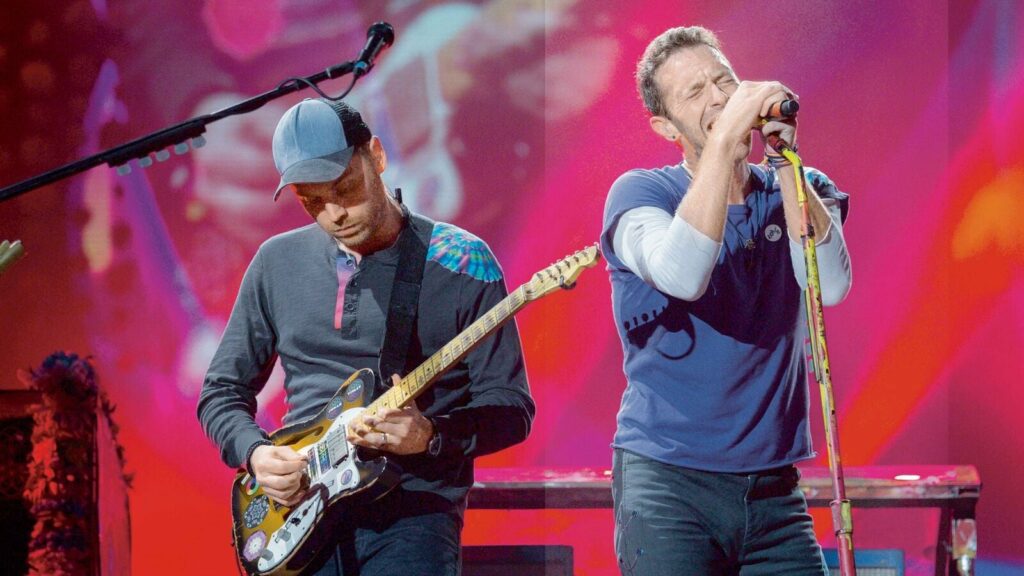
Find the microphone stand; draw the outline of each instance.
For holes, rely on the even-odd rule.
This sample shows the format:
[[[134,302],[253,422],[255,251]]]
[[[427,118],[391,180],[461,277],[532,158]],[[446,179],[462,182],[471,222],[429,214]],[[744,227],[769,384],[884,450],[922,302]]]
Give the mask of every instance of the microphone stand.
[[[0,203],[37,188],[72,176],[104,163],[124,174],[131,173],[130,161],[137,158],[140,167],[148,167],[153,161],[149,154],[154,154],[157,161],[165,161],[170,155],[166,148],[173,147],[174,152],[180,156],[189,150],[187,141],[191,141],[193,148],[201,147],[205,142],[202,137],[207,125],[225,117],[254,111],[272,100],[326,80],[352,73],[359,61],[348,61],[307,77],[289,79],[274,89],[213,113],[202,115],[90,156],[43,173],[18,183],[0,188]],[[361,75],[353,77],[354,83]]]
[[[772,134],[766,137],[768,144],[791,163],[795,173],[797,196],[802,218],[801,237],[807,278],[805,304],[812,358],[813,373],[819,385],[832,481],[833,495],[830,505],[833,527],[838,543],[838,552],[841,576],[855,576],[856,571],[854,555],[851,503],[846,496],[844,477],[840,455],[838,429],[827,349],[815,238],[815,231],[810,219],[808,199],[804,186],[804,172],[801,159],[778,135]]]

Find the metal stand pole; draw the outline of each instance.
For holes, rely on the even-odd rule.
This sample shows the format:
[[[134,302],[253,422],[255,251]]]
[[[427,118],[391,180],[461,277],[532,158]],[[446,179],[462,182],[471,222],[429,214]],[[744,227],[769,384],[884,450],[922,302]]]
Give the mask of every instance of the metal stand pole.
[[[844,477],[840,454],[838,430],[828,356],[815,241],[815,233],[810,217],[802,162],[795,152],[774,134],[767,138],[769,145],[791,162],[795,172],[798,204],[801,210],[802,222],[801,237],[804,253],[807,281],[805,300],[814,374],[819,385],[832,481],[833,497],[830,506],[834,531],[837,539],[841,576],[855,576],[856,571],[854,558],[853,527],[850,501],[846,497]]]

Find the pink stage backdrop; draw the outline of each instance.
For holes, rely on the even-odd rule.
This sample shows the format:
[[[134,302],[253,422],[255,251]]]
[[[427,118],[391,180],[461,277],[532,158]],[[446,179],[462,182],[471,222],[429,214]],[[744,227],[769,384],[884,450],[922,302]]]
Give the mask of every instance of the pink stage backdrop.
[[[71,0],[48,2],[9,0],[0,11],[0,183],[4,185],[190,117],[220,108],[357,55],[370,22],[393,22],[398,40],[350,96],[389,149],[388,185],[402,188],[412,208],[470,229],[490,242],[513,288],[556,259],[597,240],[607,187],[624,170],[679,162],[678,154],[650,132],[631,77],[636,61],[649,39],[672,25],[702,24],[718,32],[741,78],[782,80],[801,96],[800,141],[804,161],[828,173],[853,199],[846,235],[853,255],[855,284],[848,300],[827,315],[844,455],[848,464],[976,464],[985,483],[978,513],[980,557],[992,574],[1024,567],[1020,545],[1024,443],[1021,428],[1024,318],[1024,43],[1024,9],[1012,2],[876,2],[493,0],[487,2],[311,0]],[[16,369],[34,365],[56,348],[91,354],[113,402],[135,485],[130,497],[134,573],[142,574],[223,574],[232,571],[228,488],[232,472],[222,465],[194,419],[197,394],[244,269],[261,240],[308,221],[296,201],[271,202],[275,178],[269,140],[279,114],[308,91],[210,127],[205,147],[122,177],[104,167],[0,205],[0,239],[23,239],[29,254],[0,277],[1,380],[11,385]],[[581,276],[578,289],[537,302],[518,316],[538,415],[528,442],[477,462],[481,466],[610,466],[614,420],[624,383],[606,273],[598,268]],[[611,512],[469,512],[465,543],[544,543],[573,545],[578,574],[614,575]],[[926,511],[856,511],[857,546],[905,549],[911,574],[929,574],[938,513]],[[278,372],[262,395],[261,424],[274,429],[285,411]],[[831,545],[829,518],[815,513],[820,538]],[[813,409],[817,447],[825,452],[817,408]],[[346,80],[322,85],[337,95]]]

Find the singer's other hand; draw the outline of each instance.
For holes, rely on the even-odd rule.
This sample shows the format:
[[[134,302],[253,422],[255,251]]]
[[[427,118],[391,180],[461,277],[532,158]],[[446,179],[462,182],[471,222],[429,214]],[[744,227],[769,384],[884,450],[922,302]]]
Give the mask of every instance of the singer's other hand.
[[[775,134],[792,149],[796,151],[796,143],[797,121],[796,116],[788,118],[779,118],[773,119],[765,123],[761,128],[761,132],[762,140],[765,145],[765,153],[769,155],[775,155],[779,154],[775,150],[771,149],[767,141],[767,137],[771,134]]]

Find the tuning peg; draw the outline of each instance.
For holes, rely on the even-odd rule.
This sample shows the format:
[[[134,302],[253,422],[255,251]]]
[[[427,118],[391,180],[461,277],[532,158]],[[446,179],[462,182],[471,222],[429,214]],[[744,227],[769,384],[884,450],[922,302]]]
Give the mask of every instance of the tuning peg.
[[[184,142],[173,145],[173,150],[176,155],[182,155],[188,152],[189,148],[188,144]]]
[[[191,142],[193,149],[197,149],[206,145],[206,141],[204,136],[200,135],[192,139]]]
[[[138,159],[138,163],[140,167],[144,168],[148,168],[153,164],[153,160],[151,156],[147,155]]]
[[[155,152],[155,157],[157,162],[164,162],[170,158],[170,152],[165,149]]]
[[[116,173],[121,176],[127,175],[131,173],[132,171],[130,164],[126,163],[116,167]]]

